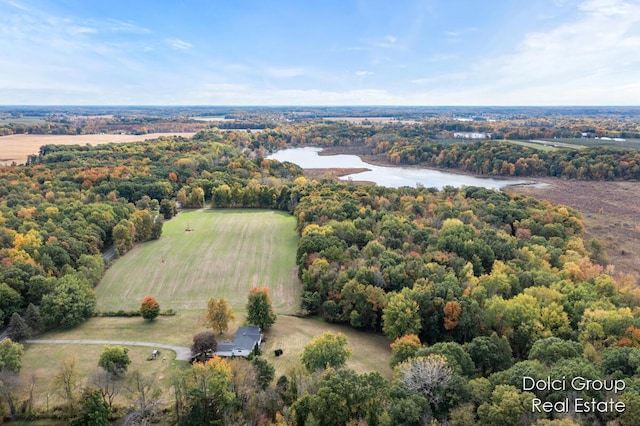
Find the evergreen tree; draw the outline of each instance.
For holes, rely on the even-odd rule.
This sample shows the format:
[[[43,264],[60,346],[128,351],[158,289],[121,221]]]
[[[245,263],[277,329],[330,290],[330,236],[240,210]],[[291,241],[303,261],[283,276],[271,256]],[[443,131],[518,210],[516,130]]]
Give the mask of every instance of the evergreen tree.
[[[37,334],[44,330],[44,322],[40,313],[39,308],[32,303],[30,303],[27,308],[24,314],[23,318],[26,323],[30,329],[32,334]]]
[[[12,341],[16,342],[20,342],[31,338],[31,332],[28,325],[22,317],[17,313],[13,313],[8,328],[8,336]]]

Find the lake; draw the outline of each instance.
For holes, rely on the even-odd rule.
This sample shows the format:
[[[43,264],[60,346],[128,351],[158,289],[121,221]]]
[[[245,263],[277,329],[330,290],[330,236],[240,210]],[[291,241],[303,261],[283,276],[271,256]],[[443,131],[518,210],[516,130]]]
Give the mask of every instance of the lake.
[[[461,187],[466,186],[475,186],[493,189],[499,189],[509,185],[530,184],[535,182],[520,180],[486,178],[450,173],[427,169],[410,167],[391,167],[372,165],[361,160],[358,156],[341,154],[337,155],[323,156],[318,155],[322,148],[306,147],[281,150],[268,156],[267,159],[273,159],[283,162],[287,161],[304,168],[366,168],[370,170],[341,177],[340,180],[350,180],[369,181],[381,186],[398,188],[404,186],[415,187],[419,185],[441,189],[445,186]]]

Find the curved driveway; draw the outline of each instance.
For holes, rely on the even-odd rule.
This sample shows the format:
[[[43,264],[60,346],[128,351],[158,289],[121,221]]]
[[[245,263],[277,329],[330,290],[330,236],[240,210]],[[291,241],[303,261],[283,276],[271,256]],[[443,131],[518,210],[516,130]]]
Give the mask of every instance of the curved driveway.
[[[176,360],[187,361],[191,360],[191,352],[190,348],[186,347],[168,345],[159,343],[128,341],[106,340],[94,340],[72,339],[34,339],[30,340],[25,340],[24,343],[31,344],[91,344],[96,345],[100,344],[128,346],[140,346],[151,347],[156,349],[160,348],[170,350],[176,352]]]

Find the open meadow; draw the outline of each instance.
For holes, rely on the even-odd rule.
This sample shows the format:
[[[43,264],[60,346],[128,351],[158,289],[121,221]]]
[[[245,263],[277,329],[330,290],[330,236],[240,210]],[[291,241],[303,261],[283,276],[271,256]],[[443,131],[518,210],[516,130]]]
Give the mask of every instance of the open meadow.
[[[197,210],[183,212],[164,224],[162,237],[158,240],[148,242],[138,245],[110,267],[96,290],[99,311],[129,310],[138,309],[142,298],[149,294],[156,298],[163,309],[171,308],[176,310],[205,309],[208,298],[225,296],[236,312],[244,310],[249,289],[254,286],[268,286],[276,313],[294,313],[299,309],[300,286],[298,282],[295,263],[295,255],[298,237],[294,229],[296,221],[292,216],[282,212],[254,210]]]
[[[314,337],[327,331],[344,333],[353,354],[347,365],[359,372],[377,372],[391,379],[389,340],[382,335],[360,332],[344,326],[327,323],[318,318],[301,318],[290,315],[298,310],[300,299],[300,284],[296,274],[295,259],[297,236],[294,230],[294,217],[281,212],[258,210],[193,210],[180,213],[177,217],[165,223],[161,239],[141,244],[114,262],[96,290],[99,310],[137,310],[143,297],[149,293],[157,298],[162,309],[172,308],[177,311],[175,316],[161,316],[150,323],[139,317],[95,317],[72,329],[51,331],[37,337],[41,339],[106,340],[150,342],[190,347],[193,335],[206,329],[200,320],[209,297],[226,297],[237,316],[227,333],[218,337],[218,341],[232,340],[236,329],[244,323],[247,294],[252,285],[268,286],[278,318],[274,326],[265,333],[264,356],[276,368],[276,379],[300,364],[300,356],[305,345]],[[52,379],[65,357],[77,356],[78,368],[84,378],[97,368],[97,362],[104,345],[69,344],[26,344],[23,360],[22,381],[18,395],[26,399],[33,379],[34,403],[36,409],[45,410],[48,393],[50,407],[61,402],[52,384]],[[140,369],[156,375],[165,389],[165,397],[169,396],[170,376],[172,371],[187,366],[185,362],[176,361],[173,351],[162,351],[167,360],[146,361],[152,348],[130,346],[131,370]],[[124,392],[118,398],[118,403],[127,404],[127,396]],[[274,356],[275,349],[283,349],[283,356]]]
[[[140,135],[100,134],[74,135],[42,135],[20,134],[0,137],[0,165],[9,165],[14,162],[17,164],[24,164],[29,155],[38,154],[40,147],[47,144],[64,145],[98,145],[110,143],[118,143],[135,142],[153,139],[163,136],[180,136],[188,138],[192,137],[196,133],[159,133]]]

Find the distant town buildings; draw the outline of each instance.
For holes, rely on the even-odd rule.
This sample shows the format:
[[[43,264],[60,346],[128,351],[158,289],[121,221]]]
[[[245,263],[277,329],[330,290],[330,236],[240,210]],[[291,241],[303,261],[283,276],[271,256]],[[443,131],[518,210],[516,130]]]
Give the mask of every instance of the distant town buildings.
[[[490,139],[491,137],[491,133],[479,132],[454,132],[454,138],[465,139]]]

